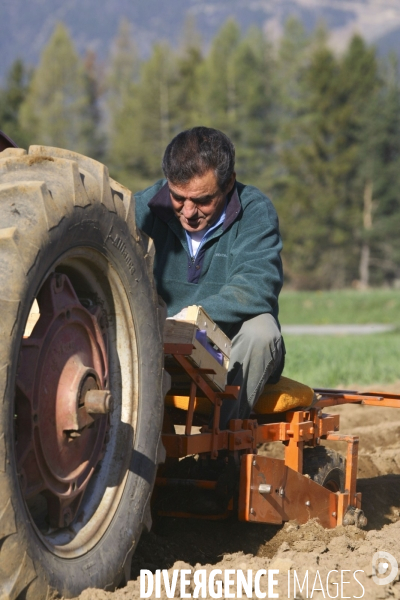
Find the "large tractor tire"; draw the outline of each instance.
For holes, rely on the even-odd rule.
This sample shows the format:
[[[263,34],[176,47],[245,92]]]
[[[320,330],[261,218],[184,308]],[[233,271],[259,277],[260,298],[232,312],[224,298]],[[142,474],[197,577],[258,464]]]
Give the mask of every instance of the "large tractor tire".
[[[28,154],[22,149],[6,149],[0,157],[0,598],[38,600],[56,596],[73,597],[89,586],[111,590],[129,575],[131,558],[143,528],[151,525],[149,502],[158,465],[164,453],[160,437],[165,387],[162,340],[163,310],[158,306],[152,273],[152,243],[135,228],[134,200],[128,190],[109,178],[105,166],[72,152],[33,145]]]
[[[346,462],[342,455],[337,452],[322,446],[318,446],[311,448],[306,448],[304,452],[303,473],[309,475],[312,480],[333,492],[344,492],[345,486],[345,478]]]

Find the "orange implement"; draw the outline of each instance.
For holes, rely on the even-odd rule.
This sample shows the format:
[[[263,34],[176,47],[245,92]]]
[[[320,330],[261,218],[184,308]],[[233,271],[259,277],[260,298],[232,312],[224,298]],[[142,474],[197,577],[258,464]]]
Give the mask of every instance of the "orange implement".
[[[175,338],[173,343],[164,343],[169,363],[165,365],[172,377],[172,396],[165,407],[169,429],[161,436],[167,455],[167,463],[155,481],[160,494],[167,489],[177,489],[181,500],[189,490],[197,490],[196,494],[214,494],[219,508],[206,514],[200,513],[189,505],[186,509],[159,510],[158,514],[183,517],[216,519],[225,518],[235,512],[240,520],[262,523],[281,523],[290,519],[303,523],[312,518],[317,518],[324,527],[331,528],[341,524],[365,525],[366,521],[361,510],[361,494],[356,492],[359,437],[339,434],[340,416],[322,413],[323,408],[341,404],[354,403],[387,407],[400,407],[400,394],[323,389],[310,390],[314,397],[310,407],[263,414],[252,414],[251,418],[231,420],[226,430],[219,430],[221,404],[225,401],[235,401],[239,392],[239,387],[223,386],[211,377],[218,370],[209,362],[199,366],[191,357],[193,346],[186,343],[178,344]],[[342,479],[328,482],[321,479],[319,472],[311,471],[306,459],[313,451],[314,461],[331,460],[332,450],[326,451],[321,444],[322,440],[347,443],[346,468],[342,458],[333,470],[337,472],[342,469]],[[284,444],[284,460],[256,454],[260,445],[273,442]],[[183,473],[176,477],[173,473],[178,464]],[[179,405],[171,406],[174,397],[179,399]],[[299,401],[294,398],[292,407],[298,407]],[[190,467],[184,472],[185,460]],[[184,421],[184,432],[178,429]],[[294,390],[297,382],[289,382]],[[203,407],[212,407],[211,413]]]

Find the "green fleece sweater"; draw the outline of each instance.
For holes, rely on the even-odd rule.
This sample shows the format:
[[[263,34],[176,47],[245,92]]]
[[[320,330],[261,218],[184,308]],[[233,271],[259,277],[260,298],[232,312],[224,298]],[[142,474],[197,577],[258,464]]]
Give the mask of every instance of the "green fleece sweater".
[[[228,199],[225,220],[210,236],[200,249],[194,261],[190,256],[186,235],[173,210],[166,181],[160,180],[152,186],[136,194],[136,219],[138,227],[154,240],[156,252],[154,271],[158,292],[167,304],[169,317],[175,314],[185,307],[194,304],[202,306],[214,321],[228,334],[233,327],[243,321],[263,313],[271,313],[278,319],[278,296],[282,286],[283,278],[280,254],[282,247],[277,214],[270,200],[256,188],[237,182]]]

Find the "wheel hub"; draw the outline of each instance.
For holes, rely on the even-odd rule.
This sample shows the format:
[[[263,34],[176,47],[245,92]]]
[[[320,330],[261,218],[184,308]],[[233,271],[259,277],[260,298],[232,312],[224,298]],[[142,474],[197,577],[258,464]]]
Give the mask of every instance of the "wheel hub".
[[[41,493],[47,501],[49,524],[56,528],[68,526],[75,516],[87,484],[102,456],[112,399],[108,389],[108,365],[105,335],[105,328],[101,326],[101,312],[98,308],[90,311],[82,306],[70,281],[66,275],[56,273],[51,275],[44,284],[37,298],[40,311],[40,317],[29,337],[23,339],[17,378],[16,404],[17,462],[23,493],[27,500]]]

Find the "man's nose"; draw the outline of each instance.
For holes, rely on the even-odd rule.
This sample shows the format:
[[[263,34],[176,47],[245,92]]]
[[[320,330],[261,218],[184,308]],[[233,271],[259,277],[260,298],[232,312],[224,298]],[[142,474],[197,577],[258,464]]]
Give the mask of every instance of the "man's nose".
[[[184,217],[189,219],[196,215],[197,213],[197,209],[196,204],[189,200],[185,200],[183,204],[182,211],[181,211]]]

